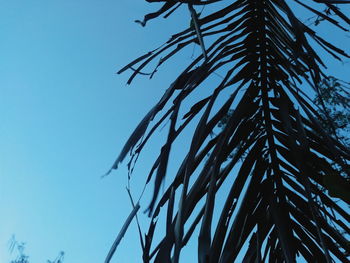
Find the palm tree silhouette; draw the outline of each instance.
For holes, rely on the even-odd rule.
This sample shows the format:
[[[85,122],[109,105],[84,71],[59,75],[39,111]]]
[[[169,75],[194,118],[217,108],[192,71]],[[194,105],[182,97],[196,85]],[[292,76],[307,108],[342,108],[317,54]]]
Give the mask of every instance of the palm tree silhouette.
[[[112,168],[116,169],[130,151],[132,164],[152,134],[166,120],[170,120],[167,138],[149,174],[147,183],[154,179],[153,197],[147,210],[152,220],[145,238],[141,236],[144,262],[179,262],[181,251],[190,239],[196,239],[194,232],[198,227],[198,262],[295,262],[301,258],[309,262],[349,262],[350,247],[349,238],[350,230],[349,225],[350,217],[345,207],[350,203],[349,170],[350,151],[321,125],[320,108],[307,96],[312,92],[318,95],[320,82],[327,76],[321,68],[325,65],[312,45],[311,41],[335,58],[349,57],[346,53],[318,35],[314,30],[298,19],[285,0],[234,0],[230,1],[210,0],[146,0],[150,2],[163,2],[162,7],[138,22],[145,26],[148,21],[163,15],[167,17],[183,7],[190,10],[193,26],[172,36],[164,45],[140,57],[121,69],[119,73],[133,69],[128,84],[138,75],[142,74],[145,67],[161,57],[151,76],[156,72],[158,67],[185,48],[195,43],[200,44],[202,51],[182,72],[165,92],[162,98],[146,115],[129,138]],[[347,30],[350,20],[342,11],[342,5],[350,1],[312,0],[306,2],[294,0],[295,3],[315,14],[318,18],[343,30]],[[188,128],[190,123],[195,123],[188,151],[184,153],[182,162],[175,176],[166,178],[170,185],[159,198],[160,186],[167,174],[167,168],[172,148],[181,133]],[[157,229],[157,219],[162,209],[166,211],[165,235],[158,244],[154,244],[154,233]],[[211,88],[210,96],[201,98],[187,109],[186,99],[195,91]],[[223,77],[217,86],[206,87],[203,82],[218,71]],[[213,7],[213,11],[203,17],[198,17],[196,9],[201,10],[204,5]],[[217,127],[225,118],[225,125]],[[221,7],[214,10],[218,1]],[[217,218],[213,219],[214,207]],[[220,206],[218,199],[225,201]]]

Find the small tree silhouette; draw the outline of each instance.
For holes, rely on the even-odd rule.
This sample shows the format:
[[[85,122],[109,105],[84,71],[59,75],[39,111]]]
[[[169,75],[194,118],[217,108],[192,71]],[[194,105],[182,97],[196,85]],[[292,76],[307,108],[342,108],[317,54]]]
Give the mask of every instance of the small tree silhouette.
[[[15,237],[13,235],[9,242],[9,247],[10,253],[15,253],[15,259],[11,260],[10,263],[30,263],[28,254],[27,256],[25,252],[25,247],[26,243],[22,242],[18,242]],[[64,257],[64,253],[62,250],[58,255],[53,261],[49,260],[47,260],[47,263],[63,263]]]

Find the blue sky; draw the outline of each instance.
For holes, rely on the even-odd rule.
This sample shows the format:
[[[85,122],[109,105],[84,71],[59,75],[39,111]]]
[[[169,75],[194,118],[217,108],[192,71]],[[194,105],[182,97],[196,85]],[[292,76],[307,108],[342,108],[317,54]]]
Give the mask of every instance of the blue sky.
[[[144,28],[132,22],[157,7],[142,1],[135,2],[122,0],[117,1],[69,0],[35,0],[31,1],[1,0],[0,5],[0,199],[0,262],[9,262],[8,241],[14,233],[19,241],[25,241],[31,262],[38,263],[54,258],[61,249],[67,254],[65,262],[84,263],[102,262],[131,209],[126,190],[126,170],[124,166],[104,179],[100,178],[111,166],[124,143],[141,118],[158,99],[179,70],[179,66],[159,70],[159,76],[150,81],[140,78],[136,79],[132,86],[125,86],[128,74],[116,75],[116,71],[133,59],[167,40],[169,34],[188,26],[189,18],[184,13],[160,24],[151,22]],[[133,224],[121,244],[112,262],[139,262],[140,252],[136,228]],[[154,144],[142,157],[136,177],[141,178],[133,186],[136,192],[142,187],[147,170],[157,153],[160,142],[153,140]],[[333,72],[340,72],[340,76],[346,78],[344,66],[332,67]],[[177,60],[177,65],[191,61],[190,55],[186,55],[182,61]]]
[[[165,39],[160,32],[149,37],[151,26],[145,29],[132,22],[140,18],[151,8],[142,3],[134,5],[127,1],[19,1],[0,1],[0,91],[0,128],[1,132],[0,147],[0,262],[8,262],[8,250],[7,243],[13,233],[19,241],[27,242],[27,250],[32,262],[42,262],[55,257],[60,250],[66,251],[66,262],[101,262],[105,257],[111,244],[131,209],[125,189],[126,177],[123,169],[102,180],[100,178],[110,167],[130,133],[145,112],[159,97],[163,90],[159,80],[145,83],[138,81],[131,87],[125,85],[128,74],[121,76],[114,74],[120,67]],[[114,262],[137,262],[134,248],[138,244],[131,232],[126,235],[126,242],[121,244]],[[126,246],[129,237],[133,247]],[[130,261],[125,260],[131,256],[136,259]],[[168,24],[166,28],[172,28],[174,24]]]

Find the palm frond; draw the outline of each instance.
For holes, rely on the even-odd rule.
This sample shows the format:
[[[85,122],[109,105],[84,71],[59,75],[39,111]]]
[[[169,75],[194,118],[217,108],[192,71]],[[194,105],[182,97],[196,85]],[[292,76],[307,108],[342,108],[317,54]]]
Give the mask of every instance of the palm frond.
[[[308,89],[317,93],[320,81],[327,75],[320,69],[325,65],[309,41],[313,42],[335,58],[349,57],[346,53],[318,35],[315,31],[300,21],[285,0],[238,0],[234,1],[219,1],[227,4],[203,18],[198,18],[196,32],[189,28],[172,36],[165,44],[128,64],[119,73],[132,69],[129,83],[158,57],[162,56],[152,73],[173,56],[196,42],[196,34],[201,36],[207,47],[177,78],[132,134],[112,168],[116,169],[129,151],[135,159],[156,129],[169,117],[170,123],[167,139],[146,181],[154,180],[153,198],[148,208],[151,223],[145,239],[143,262],[179,262],[182,250],[198,230],[198,262],[294,262],[300,257],[308,261],[331,262],[335,260],[349,263],[350,247],[349,214],[344,208],[349,203],[350,181],[344,174],[349,170],[350,151],[323,128],[317,106],[308,100],[306,94]],[[158,198],[161,184],[167,175],[167,169],[172,147],[183,130],[198,120],[181,165],[162,196]],[[295,0],[298,4],[339,28],[345,30],[349,27],[349,19],[336,4],[344,4],[350,1],[314,1],[310,4]],[[169,12],[181,10],[180,5],[215,5],[215,1],[182,1],[149,0],[149,2],[165,2],[159,11],[145,16],[143,26],[149,20]],[[218,70],[223,78],[207,97],[201,98],[188,109],[185,102],[190,94],[204,88],[203,82]],[[166,232],[159,244],[152,244],[159,214],[167,203]],[[319,10],[325,6],[333,12],[333,18]],[[334,195],[342,200],[340,205],[333,199]],[[218,126],[224,118],[226,123],[219,130]],[[160,121],[151,124],[156,115]]]

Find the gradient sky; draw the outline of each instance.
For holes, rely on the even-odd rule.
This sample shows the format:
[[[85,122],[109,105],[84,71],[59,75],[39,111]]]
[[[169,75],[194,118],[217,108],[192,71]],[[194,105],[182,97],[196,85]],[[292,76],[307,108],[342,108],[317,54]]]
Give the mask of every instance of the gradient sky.
[[[33,263],[42,262],[55,257],[61,249],[67,254],[65,262],[84,263],[102,262],[131,208],[125,189],[126,181],[125,170],[117,171],[105,179],[99,179],[110,167],[130,133],[142,116],[159,97],[163,90],[160,81],[144,82],[136,81],[132,87],[125,85],[128,74],[120,76],[114,73],[131,60],[164,40],[166,33],[153,26],[157,33],[149,37],[152,26],[144,28],[132,22],[140,18],[152,8],[141,2],[137,6],[129,1],[44,0],[26,1],[0,1],[0,113],[0,256],[0,262],[8,262],[8,241],[14,233],[17,239],[27,243],[26,251]],[[136,262],[138,241],[131,231],[120,246],[113,262]],[[175,30],[175,23],[168,23],[167,28]]]
[[[191,61],[189,54],[176,61],[178,66],[159,70],[159,76],[150,81],[138,77],[130,87],[125,84],[129,74],[115,75],[116,71],[133,59],[167,40],[169,34],[189,26],[188,13],[176,15],[168,21],[160,19],[161,23],[150,22],[145,28],[132,22],[157,7],[143,1],[111,0],[100,1],[90,0],[0,0],[0,203],[0,263],[9,262],[8,242],[13,234],[17,240],[27,242],[26,251],[32,263],[40,263],[53,258],[62,250],[66,253],[65,262],[78,263],[89,263],[102,262],[131,209],[126,190],[126,172],[125,165],[108,177],[101,179],[111,166],[124,143],[141,118],[159,98],[179,70],[181,63],[185,64]],[[140,252],[138,236],[134,223],[119,247],[112,262],[140,262]],[[142,178],[134,186],[135,192],[142,187],[147,170],[159,150],[153,151],[151,146],[149,152],[141,156],[139,171],[135,176]],[[347,79],[346,72],[349,68],[332,62],[331,72]],[[344,41],[334,37],[335,41],[344,46]],[[155,150],[161,144],[153,141]]]

